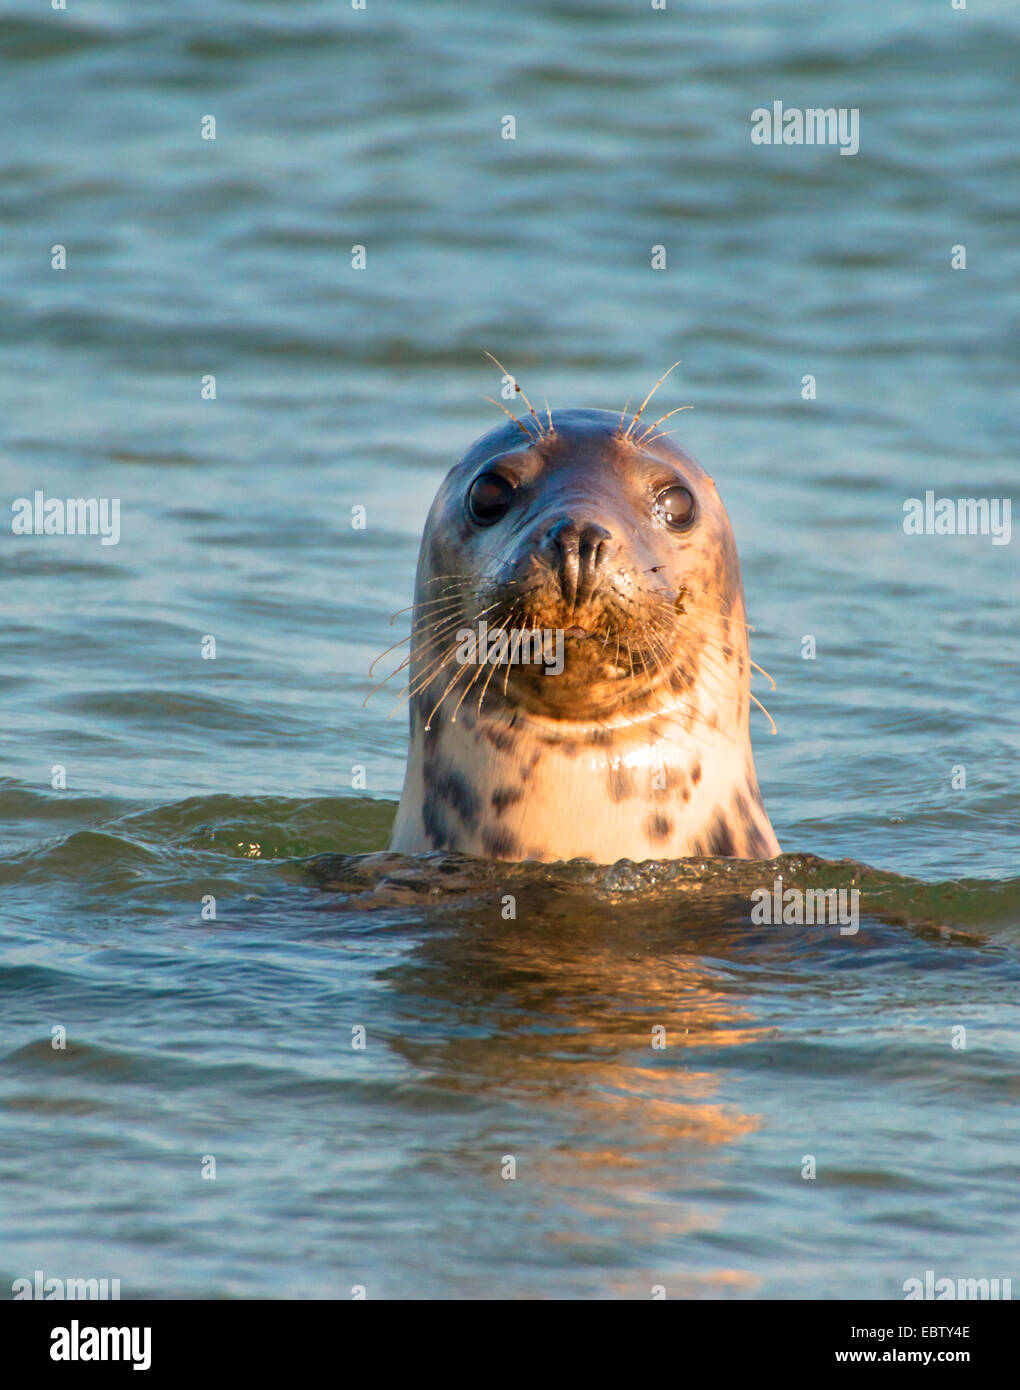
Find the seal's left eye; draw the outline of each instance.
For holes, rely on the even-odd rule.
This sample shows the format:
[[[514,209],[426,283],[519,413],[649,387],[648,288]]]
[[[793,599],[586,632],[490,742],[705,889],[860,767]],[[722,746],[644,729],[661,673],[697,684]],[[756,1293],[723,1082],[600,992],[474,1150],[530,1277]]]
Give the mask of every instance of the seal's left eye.
[[[500,519],[510,507],[515,490],[513,485],[502,475],[494,473],[483,473],[474,480],[468,494],[468,508],[473,519],[480,525],[491,525]]]
[[[683,485],[675,485],[663,491],[656,499],[655,508],[673,530],[684,530],[690,527],[694,520],[696,509],[694,495]]]

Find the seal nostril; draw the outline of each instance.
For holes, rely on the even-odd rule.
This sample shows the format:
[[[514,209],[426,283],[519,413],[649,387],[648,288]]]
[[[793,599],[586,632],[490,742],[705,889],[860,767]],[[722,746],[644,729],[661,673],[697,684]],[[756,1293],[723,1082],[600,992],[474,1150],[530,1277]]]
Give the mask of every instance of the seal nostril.
[[[589,523],[582,528],[579,538],[579,555],[583,566],[587,562],[592,569],[597,568],[600,559],[604,552],[606,543],[610,538],[610,533],[603,527],[595,523]]]
[[[569,519],[561,519],[552,525],[547,533],[547,539],[551,543],[553,550],[561,556],[565,556],[572,552],[577,554],[579,543],[579,535],[577,526]]]
[[[568,517],[555,522],[545,535],[557,568],[564,598],[572,608],[590,598],[599,565],[608,551],[607,542],[611,539],[610,532],[596,522],[583,522],[580,526]]]

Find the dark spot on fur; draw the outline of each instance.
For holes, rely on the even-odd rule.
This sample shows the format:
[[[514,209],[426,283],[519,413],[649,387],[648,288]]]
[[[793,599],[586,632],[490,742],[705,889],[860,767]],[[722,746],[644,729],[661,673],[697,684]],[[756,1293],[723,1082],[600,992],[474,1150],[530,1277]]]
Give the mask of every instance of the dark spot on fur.
[[[696,785],[700,782],[701,776],[701,768],[699,763],[692,770],[690,775],[692,784]]]
[[[431,756],[427,753],[423,762],[423,777],[426,805],[432,805],[440,815],[447,808],[451,808],[466,825],[473,825],[478,818],[479,802],[477,794],[467,779],[455,768],[439,756]]]
[[[612,801],[618,803],[623,800],[634,795],[633,775],[624,767],[609,768],[606,780],[609,795]]]
[[[474,789],[462,774],[451,768],[444,778],[440,779],[437,789],[450,803],[455,811],[464,823],[472,823],[477,819],[479,808],[477,795]]]
[[[542,754],[540,749],[537,748],[533,750],[526,766],[522,765],[520,768],[520,774],[522,782],[526,782],[530,777],[531,773],[541,758]]]
[[[422,811],[423,825],[434,849],[448,848],[450,843],[448,826],[442,806],[427,795]]]
[[[768,858],[771,854],[771,847],[762,829],[757,824],[753,823],[747,827],[747,850],[749,857],[759,859]]]
[[[649,839],[654,842],[661,842],[667,839],[673,830],[672,821],[660,813],[654,813],[645,821],[645,830]]]
[[[507,807],[521,800],[524,795],[523,789],[517,787],[502,786],[495,789],[492,794],[491,801],[498,815],[502,815]]]
[[[486,853],[489,857],[498,859],[511,860],[519,858],[519,843],[517,838],[504,829],[498,829],[487,827],[481,833],[482,843]]]
[[[736,851],[732,831],[721,811],[717,812],[713,823],[709,830],[708,841],[709,853],[717,857],[735,857]]]
[[[482,726],[486,738],[494,747],[503,752],[512,752],[517,745],[517,735],[504,726],[485,722]]]

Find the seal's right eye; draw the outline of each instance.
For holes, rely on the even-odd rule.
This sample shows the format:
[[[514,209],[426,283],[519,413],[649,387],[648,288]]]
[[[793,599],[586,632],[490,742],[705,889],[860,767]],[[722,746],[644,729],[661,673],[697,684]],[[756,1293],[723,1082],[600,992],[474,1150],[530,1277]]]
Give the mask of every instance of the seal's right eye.
[[[494,473],[488,472],[480,474],[473,482],[469,490],[467,499],[468,509],[473,520],[479,525],[486,526],[493,524],[501,518],[509,509],[513,499],[515,488],[504,476]]]

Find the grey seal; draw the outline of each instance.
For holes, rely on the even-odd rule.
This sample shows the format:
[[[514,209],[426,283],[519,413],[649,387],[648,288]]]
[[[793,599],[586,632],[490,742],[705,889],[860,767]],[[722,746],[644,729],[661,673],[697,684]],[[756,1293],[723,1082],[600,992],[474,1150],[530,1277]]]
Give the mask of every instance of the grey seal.
[[[642,415],[576,408],[535,413],[505,421],[475,442],[444,478],[427,517],[417,568],[408,668],[410,743],[405,782],[389,848],[410,855],[445,849],[503,860],[639,860],[714,856],[765,859],[781,852],[758,788],[749,733],[751,663],[741,573],[730,523],[712,478],[665,433],[638,424]],[[560,663],[550,659],[549,633],[560,646]]]

